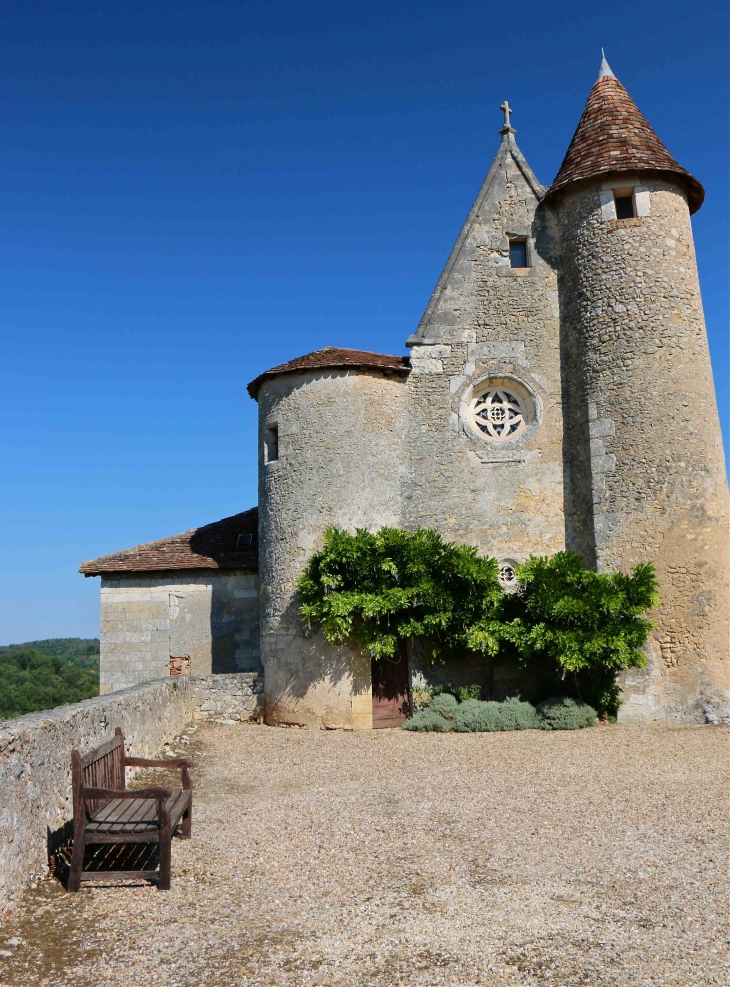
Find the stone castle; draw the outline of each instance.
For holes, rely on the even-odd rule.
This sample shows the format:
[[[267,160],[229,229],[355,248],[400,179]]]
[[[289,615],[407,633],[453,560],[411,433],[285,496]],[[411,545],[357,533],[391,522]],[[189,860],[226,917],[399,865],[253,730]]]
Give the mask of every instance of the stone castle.
[[[604,60],[557,178],[543,188],[518,148],[506,101],[500,146],[404,357],[328,347],[262,373],[247,388],[259,407],[259,506],[255,509],[193,531],[84,563],[82,573],[101,576],[102,692],[167,675],[182,664],[194,673],[264,670],[267,722],[351,728],[379,726],[386,691],[370,658],[304,633],[295,596],[296,578],[327,527],[428,527],[497,558],[505,586],[514,581],[514,566],[531,556],[571,549],[599,571],[627,570],[639,561],[654,560],[662,594],[645,670],[625,673],[621,720],[701,722],[703,705],[728,702],[728,492],[690,219],[705,197],[701,184],[674,160]],[[407,682],[424,673],[415,655],[403,655]],[[461,674],[479,681],[476,665]]]

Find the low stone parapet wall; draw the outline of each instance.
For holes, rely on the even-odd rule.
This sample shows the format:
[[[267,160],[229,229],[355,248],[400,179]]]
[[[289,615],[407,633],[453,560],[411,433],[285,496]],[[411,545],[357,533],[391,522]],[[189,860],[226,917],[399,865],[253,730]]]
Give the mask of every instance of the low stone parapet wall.
[[[216,719],[242,721],[256,719],[263,715],[263,679],[255,674],[249,673],[233,673],[231,674],[214,674],[196,677],[196,698],[192,713],[192,719]]]
[[[49,841],[73,818],[70,755],[74,747],[83,754],[113,737],[116,726],[122,728],[128,751],[137,756],[154,757],[194,719],[253,720],[260,716],[263,688],[262,680],[255,672],[194,677],[181,676],[153,681],[75,704],[0,722],[0,904],[6,904],[13,894],[47,873]]]

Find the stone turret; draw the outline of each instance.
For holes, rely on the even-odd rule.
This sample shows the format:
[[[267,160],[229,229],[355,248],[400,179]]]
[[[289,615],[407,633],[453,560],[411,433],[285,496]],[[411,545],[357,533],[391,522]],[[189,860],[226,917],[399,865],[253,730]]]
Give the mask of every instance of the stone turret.
[[[316,727],[369,728],[372,724],[370,659],[349,648],[328,645],[319,633],[309,635],[302,626],[295,592],[297,579],[312,552],[321,547],[324,530],[331,525],[349,529],[400,526],[406,381],[410,369],[406,358],[346,349],[328,347],[278,366],[256,378],[247,389],[259,404],[259,558],[261,587],[261,657],[265,674],[266,722]]]
[[[544,201],[556,213],[560,230],[562,269],[565,444],[573,517],[568,543],[601,571],[625,570],[646,559],[656,563],[661,595],[647,673],[627,675],[622,719],[699,719],[702,703],[717,701],[728,688],[728,498],[721,439],[690,219],[704,199],[702,185],[675,161],[604,61],[560,170]]]

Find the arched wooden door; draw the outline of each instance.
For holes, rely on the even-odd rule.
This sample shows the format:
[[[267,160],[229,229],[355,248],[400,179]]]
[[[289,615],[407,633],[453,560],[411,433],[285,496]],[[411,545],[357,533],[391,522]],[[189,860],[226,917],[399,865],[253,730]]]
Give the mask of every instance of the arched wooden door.
[[[372,727],[376,729],[399,726],[410,714],[407,650],[406,642],[402,640],[400,649],[393,659],[372,660]]]

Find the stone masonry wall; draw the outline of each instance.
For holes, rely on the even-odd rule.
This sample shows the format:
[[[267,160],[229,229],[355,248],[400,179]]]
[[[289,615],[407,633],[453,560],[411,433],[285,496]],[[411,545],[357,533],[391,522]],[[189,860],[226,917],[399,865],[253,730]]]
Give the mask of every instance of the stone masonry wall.
[[[663,718],[703,722],[702,702],[721,700],[728,687],[728,496],[720,432],[689,213],[684,192],[670,182],[622,176],[615,181],[576,189],[558,205],[562,241],[566,357],[572,371],[568,376],[567,447],[576,451],[580,466],[572,470],[577,502],[588,505],[598,571],[627,571],[639,561],[655,561],[661,595],[647,673],[632,671],[623,678],[627,701],[619,714],[624,721]],[[611,218],[612,186],[635,186],[638,216],[623,221]]]
[[[102,579],[100,635],[101,644],[100,685],[102,694],[169,675],[169,656],[190,655],[192,675],[204,675],[211,672],[257,671],[260,665],[258,573],[239,570],[225,571],[203,570],[142,576],[133,574]]]
[[[295,595],[296,580],[310,554],[321,545],[323,533],[330,524],[353,531],[357,526],[375,530],[385,525],[397,526],[401,523],[402,479],[404,468],[405,404],[406,387],[402,378],[348,370],[281,375],[264,382],[258,394],[260,432],[259,543],[262,596],[262,656],[266,679],[267,722],[332,727],[368,727],[372,721],[370,664],[348,649],[330,646],[318,635],[307,636],[300,620]],[[263,454],[267,427],[278,427],[278,460],[266,463]]]
[[[169,677],[53,710],[30,714],[0,723],[0,904],[48,871],[48,836],[62,828],[73,816],[70,755],[74,747],[83,754],[112,738],[118,725],[124,733],[128,753],[154,758],[192,719],[252,720],[259,717],[264,682],[255,674]]]
[[[559,310],[557,275],[558,234],[551,215],[537,205],[543,190],[510,136],[506,137],[463,229],[416,334],[409,339],[413,369],[409,379],[408,479],[404,487],[406,527],[434,527],[450,540],[474,545],[499,559],[523,562],[531,553],[550,554],[565,548]],[[536,415],[532,425],[518,438],[499,441],[477,434],[465,419],[475,391],[491,377],[520,382],[533,397]],[[510,267],[509,237],[526,240],[528,268]]]

